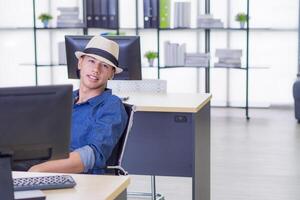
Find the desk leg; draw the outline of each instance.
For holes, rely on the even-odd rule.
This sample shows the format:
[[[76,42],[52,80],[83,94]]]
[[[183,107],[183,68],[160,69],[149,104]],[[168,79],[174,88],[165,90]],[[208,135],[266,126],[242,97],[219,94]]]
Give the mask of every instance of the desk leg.
[[[211,154],[210,147],[211,142],[210,137],[210,104],[208,104],[200,110],[193,118],[195,127],[194,133],[195,143],[194,141],[195,148],[194,163],[193,188],[193,200],[210,200],[211,193],[210,190],[211,181],[210,170],[210,157],[211,159],[210,152]]]
[[[127,200],[127,189],[126,189],[114,200]]]

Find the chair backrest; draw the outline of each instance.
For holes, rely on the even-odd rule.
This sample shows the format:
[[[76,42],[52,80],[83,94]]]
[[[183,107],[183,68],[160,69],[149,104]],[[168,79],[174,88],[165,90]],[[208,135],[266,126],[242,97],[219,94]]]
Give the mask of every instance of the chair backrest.
[[[113,168],[114,166],[117,167],[121,167],[121,165],[125,149],[128,136],[132,126],[133,122],[133,115],[135,110],[135,106],[133,105],[128,104],[124,103],[124,105],[128,118],[126,126],[118,142],[114,148],[111,155],[108,160],[107,159],[106,165]],[[109,168],[107,168],[108,173],[110,172]]]

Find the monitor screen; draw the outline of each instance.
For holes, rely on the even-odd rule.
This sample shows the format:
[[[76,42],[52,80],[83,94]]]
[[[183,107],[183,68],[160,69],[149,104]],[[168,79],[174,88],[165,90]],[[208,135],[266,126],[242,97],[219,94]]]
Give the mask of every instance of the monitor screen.
[[[120,49],[119,56],[119,65],[123,70],[123,72],[114,76],[115,80],[142,80],[141,69],[141,60],[140,45],[140,41],[139,36],[102,36],[114,41],[119,44]],[[68,73],[68,77],[74,79],[79,79],[77,66],[78,60],[75,55],[75,51],[83,51],[85,47],[89,41],[93,36],[88,36],[65,36],[66,50],[67,61]]]
[[[0,108],[1,112],[0,117],[0,155],[11,155],[14,161],[18,161],[38,159],[56,159],[67,158],[69,155],[69,149],[71,125],[72,101],[72,85],[57,85],[55,86],[42,86],[22,87],[0,88]]]

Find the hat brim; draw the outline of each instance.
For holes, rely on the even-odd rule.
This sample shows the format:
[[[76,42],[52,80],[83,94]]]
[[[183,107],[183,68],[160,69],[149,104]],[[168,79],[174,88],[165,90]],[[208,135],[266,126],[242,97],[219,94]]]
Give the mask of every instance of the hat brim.
[[[92,57],[98,60],[106,63],[114,67],[115,69],[115,74],[121,73],[123,70],[123,69],[117,66],[107,59],[101,56],[94,54],[88,54],[80,51],[77,51],[76,50],[75,55],[77,58],[78,59],[83,56],[85,55],[88,56]]]

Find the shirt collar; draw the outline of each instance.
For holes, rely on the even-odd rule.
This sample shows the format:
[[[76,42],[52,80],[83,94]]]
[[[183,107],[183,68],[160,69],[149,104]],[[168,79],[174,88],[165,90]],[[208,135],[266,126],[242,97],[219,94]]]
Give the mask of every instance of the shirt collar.
[[[89,99],[85,102],[82,104],[87,103],[91,104],[89,105],[95,106],[99,104],[104,101],[107,97],[112,95],[112,93],[111,89],[107,89],[107,87],[101,94],[96,96]],[[77,91],[74,91],[73,96],[73,102],[75,103],[76,101],[79,97],[79,90],[75,90]]]

